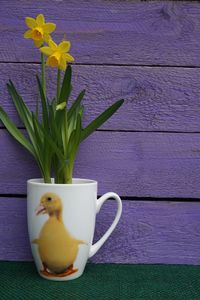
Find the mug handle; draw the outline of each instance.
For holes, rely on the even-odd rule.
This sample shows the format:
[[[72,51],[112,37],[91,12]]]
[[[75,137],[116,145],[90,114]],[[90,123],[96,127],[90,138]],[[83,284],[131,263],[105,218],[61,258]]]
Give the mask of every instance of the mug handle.
[[[105,242],[111,234],[115,228],[118,223],[121,216],[122,210],[122,203],[120,198],[117,194],[112,192],[109,192],[105,194],[98,199],[97,200],[96,212],[97,214],[100,210],[100,209],[104,202],[110,198],[115,198],[113,199],[117,201],[117,204],[118,206],[115,218],[113,222],[109,228],[106,232],[101,238],[99,238],[101,239],[91,246],[89,254],[89,258],[96,254],[96,253],[101,247]]]

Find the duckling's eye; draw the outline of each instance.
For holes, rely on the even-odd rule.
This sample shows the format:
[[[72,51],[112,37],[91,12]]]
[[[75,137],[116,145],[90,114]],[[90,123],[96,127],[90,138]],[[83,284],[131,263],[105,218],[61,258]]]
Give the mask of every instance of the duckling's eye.
[[[48,202],[52,201],[52,199],[53,198],[49,197],[47,199]]]

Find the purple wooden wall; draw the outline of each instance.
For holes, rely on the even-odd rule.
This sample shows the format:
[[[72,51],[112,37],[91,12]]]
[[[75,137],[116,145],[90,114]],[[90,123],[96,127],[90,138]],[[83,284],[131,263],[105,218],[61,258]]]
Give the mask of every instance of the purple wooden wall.
[[[24,20],[25,16],[34,16],[42,12],[51,20],[57,23],[56,40],[60,40],[65,32],[72,43],[72,53],[76,60],[73,66],[74,97],[80,89],[86,88],[87,92],[85,99],[86,109],[85,123],[91,120],[107,106],[117,99],[124,98],[126,103],[115,116],[83,144],[76,164],[75,175],[99,180],[99,194],[112,190],[123,196],[124,209],[122,218],[118,227],[111,238],[94,258],[93,262],[148,263],[174,263],[199,264],[200,226],[200,71],[200,3],[185,1],[105,1],[101,0],[75,1],[9,1],[1,0],[0,33],[0,102],[23,131],[22,126],[11,103],[5,85],[9,78],[13,79],[30,107],[34,108],[37,94],[34,76],[39,70],[39,55],[28,40],[23,40],[22,35],[25,29]],[[37,168],[26,152],[10,138],[5,129],[0,126],[0,259],[15,260],[31,260],[26,229],[26,180],[39,175]],[[98,217],[95,240],[109,227],[113,214],[113,204],[111,200]],[[50,71],[49,76],[50,95],[54,87],[55,72]]]

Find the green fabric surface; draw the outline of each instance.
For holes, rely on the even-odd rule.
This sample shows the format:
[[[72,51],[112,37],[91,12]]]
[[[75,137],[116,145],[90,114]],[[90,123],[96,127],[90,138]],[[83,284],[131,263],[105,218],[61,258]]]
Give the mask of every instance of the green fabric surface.
[[[170,265],[133,265],[111,264],[88,264],[82,277],[72,281],[60,282],[49,281],[42,278],[37,274],[34,264],[31,262],[0,262],[0,300],[19,300],[23,299],[27,300],[48,299],[62,300],[69,299],[85,299],[89,300],[108,299],[158,300],[158,299],[167,300],[194,300],[192,299],[200,300],[200,266]]]

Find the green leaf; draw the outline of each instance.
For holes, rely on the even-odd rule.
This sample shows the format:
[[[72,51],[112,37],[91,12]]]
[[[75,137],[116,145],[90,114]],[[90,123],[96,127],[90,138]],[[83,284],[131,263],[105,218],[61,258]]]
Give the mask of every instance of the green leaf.
[[[20,117],[26,128],[27,122],[30,124],[31,118],[31,113],[27,106],[26,105],[22,98],[18,93],[14,85],[10,79],[10,84],[7,84],[7,87],[10,94],[13,102]]]
[[[42,171],[44,178],[45,182],[50,182],[51,180],[50,172],[51,170],[51,162],[52,152],[50,147],[47,147],[46,137],[41,129],[41,127],[42,127],[37,118],[37,116],[32,113],[32,119],[34,128],[35,138],[36,143],[38,152],[38,162],[39,166]]]
[[[71,153],[72,153],[74,143],[75,139],[75,131],[74,129],[71,133],[68,144],[67,151],[67,158],[69,158]]]
[[[76,127],[71,133],[68,144],[67,153],[67,157],[70,158],[70,157],[74,160],[79,146],[81,141],[82,124],[81,115],[82,114],[78,114],[77,117],[76,123]]]
[[[11,80],[10,82],[10,86],[8,83],[7,85],[9,92],[12,98],[14,104],[22,121],[24,124],[28,134],[33,146],[35,154],[38,156],[39,155],[38,150],[37,143],[35,139],[35,135],[33,127],[32,119],[32,115],[30,111],[24,102],[22,98],[18,93],[15,88],[15,87]]]
[[[43,144],[42,139],[41,132],[39,128],[37,117],[32,113],[32,117],[33,125],[35,136],[35,142],[37,149],[37,158],[39,166],[43,173],[44,175],[44,169],[45,169],[43,161],[43,151],[42,146]]]
[[[69,65],[66,70],[65,73],[63,80],[60,94],[59,101],[58,103],[61,103],[65,101],[67,104],[67,101],[71,92],[71,75],[72,73],[71,66]]]
[[[68,112],[68,120],[70,120],[77,108],[78,107],[79,107],[82,100],[85,94],[85,90],[83,90],[78,96],[76,100],[74,102],[70,108]]]
[[[21,132],[10,119],[4,110],[0,106],[0,118],[2,122],[10,134],[25,148],[35,157],[34,149],[30,143]]]
[[[84,110],[84,106],[82,106],[84,105],[80,106],[79,113],[81,117],[82,118]]]
[[[36,99],[36,105],[35,114],[37,119],[39,119],[39,94],[37,94]]]
[[[111,106],[107,109],[100,115],[94,120],[85,128],[82,130],[81,141],[82,141],[88,137],[91,134],[105,122],[118,110],[123,103],[125,101],[122,99],[116,102]]]
[[[46,98],[42,85],[38,76],[36,76],[39,90],[41,99],[42,106],[42,110],[43,126],[45,130],[45,131],[49,133],[49,107],[50,105],[47,98],[46,100]],[[42,158],[43,165],[44,169],[44,172],[47,177],[50,177],[50,162],[51,152],[49,148],[47,146],[46,135],[43,136],[43,141],[41,141],[41,145],[42,144],[39,150],[40,154],[40,155]],[[36,122],[35,125],[37,125],[39,130],[39,123]],[[35,134],[37,131],[37,127],[35,127]],[[41,131],[39,134],[40,137],[41,133]],[[38,136],[35,137],[38,138]]]
[[[60,160],[61,161],[65,160],[65,158],[63,154],[57,146],[55,142],[49,134],[49,132],[44,128],[40,125],[40,130],[42,131],[47,143],[48,143],[50,147],[52,147],[53,150]]]
[[[67,151],[68,137],[68,127],[67,112],[65,109],[63,112],[62,110],[62,119],[61,128],[62,142],[64,154],[65,158],[66,156]]]
[[[34,152],[34,156],[42,173],[43,177],[45,174],[45,160],[42,158],[46,156],[42,148],[43,144],[45,144],[44,139],[42,141],[41,136],[41,132],[37,131],[33,119],[32,114],[24,102],[22,98],[18,93],[12,81],[9,82],[11,83],[7,85],[13,101],[21,119],[24,124],[30,139],[32,143],[32,147]],[[38,123],[38,119],[35,115],[35,118]]]
[[[68,121],[68,135],[70,135],[73,130],[76,129],[77,123],[77,121],[78,113],[81,117],[82,118],[84,107],[79,103],[78,107],[77,105],[76,108],[74,110],[73,114],[72,114],[70,119]]]
[[[74,151],[75,149],[75,155],[76,153],[78,148],[81,141],[82,127],[82,118],[80,112],[77,117],[76,128],[75,142],[75,146],[76,144]]]
[[[40,81],[39,77],[36,75],[38,86],[40,93],[41,100],[42,106],[42,113],[44,127],[47,128],[45,129],[49,128],[49,124],[48,109],[46,98]]]

